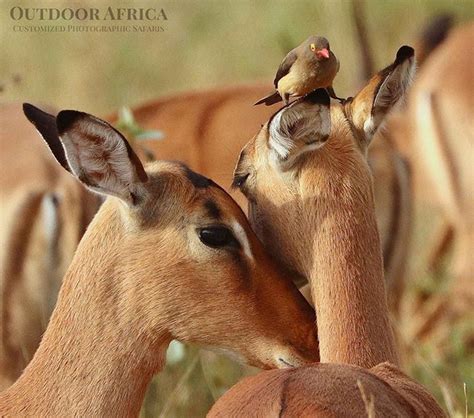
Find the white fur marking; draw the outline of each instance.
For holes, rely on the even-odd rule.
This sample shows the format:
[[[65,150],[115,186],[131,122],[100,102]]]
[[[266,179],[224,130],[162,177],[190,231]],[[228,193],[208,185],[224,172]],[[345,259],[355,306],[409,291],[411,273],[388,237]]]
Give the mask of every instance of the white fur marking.
[[[47,242],[51,243],[57,236],[59,226],[57,205],[54,201],[54,196],[51,194],[46,194],[43,196],[42,203],[43,211],[42,211],[46,237],[47,237]]]
[[[254,261],[254,259],[251,250],[249,241],[246,233],[242,226],[235,220],[233,220],[231,224],[234,232],[238,240],[241,244],[246,255],[250,260]]]
[[[291,151],[293,143],[284,136],[280,128],[283,111],[277,114],[273,119],[270,125],[270,141],[272,149],[276,152],[281,159],[286,159]]]
[[[366,135],[366,139],[369,139],[374,134],[375,128],[374,120],[372,116],[371,116],[364,122],[364,126],[363,128]]]

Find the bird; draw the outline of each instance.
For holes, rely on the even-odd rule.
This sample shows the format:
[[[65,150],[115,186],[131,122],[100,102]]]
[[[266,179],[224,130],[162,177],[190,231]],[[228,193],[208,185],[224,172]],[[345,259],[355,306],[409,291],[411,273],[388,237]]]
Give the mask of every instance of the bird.
[[[256,102],[255,105],[264,104],[269,106],[283,100],[286,106],[288,105],[290,97],[302,97],[319,88],[326,88],[330,96],[341,101],[341,98],[337,97],[332,86],[333,81],[340,67],[338,59],[330,49],[329,41],[325,37],[312,35],[301,44],[289,52],[282,61],[277,71],[274,81],[275,91]]]

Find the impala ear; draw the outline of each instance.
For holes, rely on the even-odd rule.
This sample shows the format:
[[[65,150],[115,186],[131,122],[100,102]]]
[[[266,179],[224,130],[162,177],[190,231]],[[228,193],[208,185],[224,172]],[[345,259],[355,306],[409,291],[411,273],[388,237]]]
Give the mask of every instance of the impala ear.
[[[110,125],[106,122],[91,115],[82,112],[67,110],[60,112],[56,118],[31,105],[25,104],[24,108],[25,114],[36,127],[49,146],[59,163],[69,171],[88,188],[98,193],[119,197],[130,205],[135,204],[145,192],[143,184],[149,179],[142,164],[124,137]]]
[[[354,98],[348,105],[349,111],[353,125],[360,138],[364,140],[369,144],[378,128],[381,126],[386,116],[389,112],[401,99],[403,100],[414,76],[416,64],[415,65],[414,49],[408,46],[402,46],[398,51],[394,62],[374,76],[369,82]]]
[[[323,146],[329,136],[331,127],[330,116],[330,99],[326,89],[318,89],[302,99],[292,103],[275,114],[269,122],[268,128],[269,136],[269,146],[275,154],[278,160],[285,163],[294,162],[296,158],[306,152],[317,149]]]
[[[58,134],[56,123],[56,117],[43,111],[40,109],[28,103],[23,103],[23,109],[24,113],[27,118],[35,127],[47,144],[56,159],[67,171],[72,172],[67,161],[65,151]]]
[[[64,146],[68,162],[72,172],[78,179],[90,189],[99,193],[116,196],[130,204],[134,204],[144,192],[143,184],[147,181],[148,177],[139,159],[123,136],[105,121],[85,113],[71,110],[64,110],[59,113],[56,119],[58,134]]]

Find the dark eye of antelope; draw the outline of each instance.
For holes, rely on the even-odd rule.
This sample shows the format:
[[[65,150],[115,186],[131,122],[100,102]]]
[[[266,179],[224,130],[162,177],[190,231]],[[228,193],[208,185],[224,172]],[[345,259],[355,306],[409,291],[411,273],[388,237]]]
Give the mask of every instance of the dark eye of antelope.
[[[248,172],[247,174],[239,175],[235,175],[234,179],[233,180],[232,187],[235,187],[240,188],[244,185],[250,174]]]
[[[239,243],[234,236],[230,229],[226,227],[222,226],[209,226],[198,230],[198,234],[201,241],[205,245],[213,248],[230,247],[240,247]]]

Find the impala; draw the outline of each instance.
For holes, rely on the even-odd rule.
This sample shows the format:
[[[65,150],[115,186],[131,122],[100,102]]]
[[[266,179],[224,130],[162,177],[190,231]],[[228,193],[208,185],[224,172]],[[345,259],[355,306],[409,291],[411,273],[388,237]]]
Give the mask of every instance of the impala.
[[[129,416],[138,414],[148,382],[163,366],[167,347],[172,338],[232,350],[251,363],[264,368],[297,366],[318,358],[314,312],[291,282],[280,275],[251,230],[241,209],[219,186],[180,163],[156,162],[145,169],[122,135],[105,122],[80,111],[61,111],[56,118],[26,103],[24,108],[26,115],[42,134],[59,163],[88,188],[98,193],[108,196],[83,237],[64,279],[52,317],[36,354],[17,382],[0,395],[0,415],[59,416]]]
[[[399,49],[394,63],[375,75],[357,95],[343,104],[331,103],[325,90],[318,90],[308,97],[278,111],[243,149],[235,171],[234,183],[248,197],[250,218],[257,234],[274,257],[284,261],[288,267],[308,277],[316,310],[321,364],[261,374],[242,381],[220,398],[209,414],[214,417],[260,416],[264,417],[289,416],[413,416],[436,417],[445,415],[432,396],[421,386],[402,373],[397,367],[398,359],[388,315],[384,286],[381,247],[376,221],[372,177],[366,156],[369,144],[388,112],[404,95],[414,70],[414,50],[406,46]]]
[[[404,144],[404,151],[411,156],[415,182],[419,186],[415,189],[420,195],[427,196],[432,205],[440,209],[444,220],[444,227],[438,250],[434,252],[433,261],[439,262],[449,240],[454,244],[452,271],[454,279],[450,286],[449,298],[444,298],[449,308],[442,310],[446,319],[467,315],[474,305],[474,288],[472,281],[474,274],[474,266],[471,255],[474,239],[474,179],[472,165],[474,134],[473,110],[474,106],[474,55],[469,52],[474,41],[474,24],[471,23],[453,30],[447,38],[427,59],[420,71],[409,95],[406,108],[390,121],[393,128],[393,139],[400,144]],[[433,321],[430,314],[426,322]],[[435,316],[441,311],[435,310]]]

